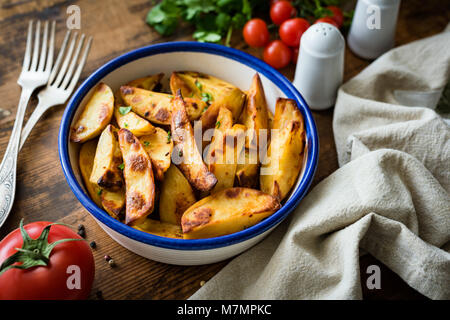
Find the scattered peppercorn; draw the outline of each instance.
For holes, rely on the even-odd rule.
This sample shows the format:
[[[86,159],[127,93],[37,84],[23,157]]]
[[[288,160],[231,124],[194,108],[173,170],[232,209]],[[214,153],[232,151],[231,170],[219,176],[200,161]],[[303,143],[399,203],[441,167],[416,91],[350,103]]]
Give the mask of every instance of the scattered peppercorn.
[[[96,248],[96,243],[97,242],[93,241],[91,242],[90,243],[90,247],[94,249]]]
[[[82,236],[80,237],[85,238],[86,236],[85,230],[84,228],[79,230],[77,231],[79,232],[77,232],[79,236]]]
[[[79,224],[77,228],[79,230],[84,230],[85,228],[83,224]]]
[[[108,263],[111,267],[115,267],[116,265],[114,260],[112,259],[111,258],[108,262]]]
[[[109,255],[105,255],[104,258],[106,262],[107,260],[107,262],[111,260],[111,257]]]
[[[103,295],[101,290],[97,290],[96,295],[98,299],[103,299]]]

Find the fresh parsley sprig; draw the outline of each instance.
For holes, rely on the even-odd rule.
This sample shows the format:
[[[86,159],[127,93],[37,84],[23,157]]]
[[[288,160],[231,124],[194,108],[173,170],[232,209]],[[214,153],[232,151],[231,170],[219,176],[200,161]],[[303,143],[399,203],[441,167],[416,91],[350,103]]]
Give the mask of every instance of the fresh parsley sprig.
[[[162,35],[167,36],[173,34],[179,24],[183,21],[195,26],[195,30],[193,34],[194,39],[203,42],[223,43],[229,47],[233,30],[243,28],[246,22],[252,18],[253,9],[258,5],[258,7],[264,6],[268,10],[268,1],[252,0],[163,0],[149,11],[146,22]]]

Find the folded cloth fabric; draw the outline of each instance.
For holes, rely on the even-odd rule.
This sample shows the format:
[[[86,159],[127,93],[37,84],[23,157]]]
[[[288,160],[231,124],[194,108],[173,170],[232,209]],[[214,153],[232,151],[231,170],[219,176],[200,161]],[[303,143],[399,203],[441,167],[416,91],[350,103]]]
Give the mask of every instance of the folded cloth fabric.
[[[411,286],[424,295],[433,299],[450,299],[450,130],[447,124],[423,101],[424,95],[441,90],[450,78],[450,31],[391,50],[375,61],[362,72],[340,88],[334,114],[333,126],[340,167],[337,171],[317,185],[300,204],[293,214],[262,242],[233,260],[193,295],[190,299],[362,299],[359,264],[360,249],[371,254],[395,272]],[[417,107],[409,106],[420,91]]]

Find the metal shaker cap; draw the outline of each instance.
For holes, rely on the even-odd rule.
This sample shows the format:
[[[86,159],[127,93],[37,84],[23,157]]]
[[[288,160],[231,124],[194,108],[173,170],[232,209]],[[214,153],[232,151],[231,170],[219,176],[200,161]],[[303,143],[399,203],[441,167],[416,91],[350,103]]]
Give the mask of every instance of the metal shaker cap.
[[[325,109],[334,105],[336,99],[337,91],[343,80],[345,41],[339,30],[331,24],[323,23],[318,23],[311,26],[303,35],[301,40],[294,81],[293,83],[305,99],[311,109],[318,110]]]

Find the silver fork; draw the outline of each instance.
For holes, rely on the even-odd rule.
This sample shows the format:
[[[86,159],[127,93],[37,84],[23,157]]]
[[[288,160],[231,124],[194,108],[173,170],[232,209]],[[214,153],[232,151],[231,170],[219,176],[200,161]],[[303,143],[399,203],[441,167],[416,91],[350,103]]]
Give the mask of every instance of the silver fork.
[[[49,23],[45,21],[42,44],[40,40],[41,28],[40,20],[36,25],[33,53],[32,48],[33,21],[30,21],[28,27],[27,44],[21,73],[17,82],[22,88],[21,94],[16,114],[16,118],[8,145],[2,161],[0,165],[0,228],[10,213],[15,195],[17,158],[22,127],[25,111],[31,95],[35,89],[46,84],[49,78],[53,61],[55,22],[52,22],[50,38],[48,42],[48,35]]]
[[[74,53],[75,44],[77,39],[77,33],[74,34],[68,48],[67,53],[61,68],[59,68],[64,56],[65,50],[71,34],[70,29],[66,35],[54,66],[51,73],[50,78],[45,89],[38,93],[39,102],[36,108],[30,117],[25,127],[22,132],[19,149],[21,149],[32,129],[44,113],[51,107],[65,103],[73,91],[77,83],[86,61],[87,56],[89,52],[93,37],[89,37],[75,72],[76,64],[85,40],[85,35],[82,33]]]

